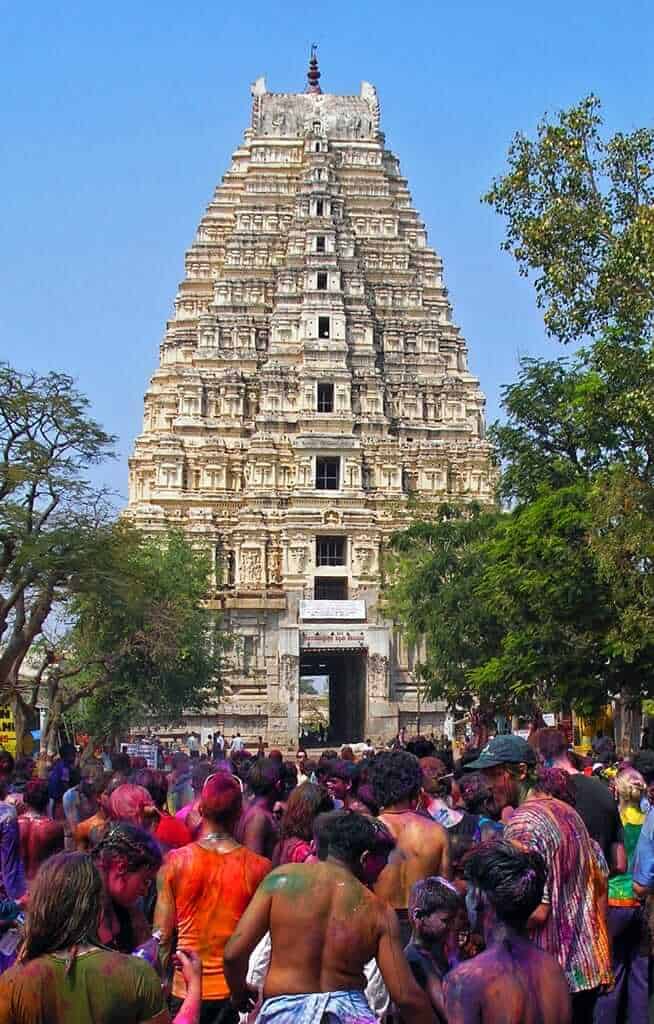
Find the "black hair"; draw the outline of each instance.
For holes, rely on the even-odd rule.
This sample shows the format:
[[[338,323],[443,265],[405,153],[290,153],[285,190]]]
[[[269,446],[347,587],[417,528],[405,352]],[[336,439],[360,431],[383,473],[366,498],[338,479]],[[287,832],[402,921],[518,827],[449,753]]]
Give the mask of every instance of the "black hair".
[[[139,785],[147,790],[157,808],[162,809],[166,802],[168,790],[168,781],[164,772],[157,771],[147,768],[139,770],[133,774],[132,780],[135,785]]]
[[[357,765],[352,762],[337,757],[336,759],[323,761],[320,766],[319,771],[321,778],[326,779],[333,778],[337,778],[343,781],[352,783],[353,787],[358,779],[360,773]]]
[[[33,779],[29,781],[26,786],[23,795],[23,800],[25,804],[40,813],[43,813],[47,808],[49,797],[48,783],[44,780]]]
[[[461,771],[459,775],[455,773],[464,807],[470,814],[489,815],[489,810],[491,798],[491,793],[489,785],[481,773]]]
[[[416,919],[427,917],[436,911],[455,912],[462,909],[464,905],[462,896],[450,882],[440,877],[433,876],[417,881],[411,888],[409,899],[409,910],[411,918]]]
[[[123,752],[118,753],[112,753],[111,758],[112,771],[115,773],[119,773],[127,775],[129,772],[131,767],[131,763],[129,755]]]
[[[374,846],[376,841],[376,835],[374,827],[367,816],[351,811],[339,811],[330,815],[328,820],[321,830],[323,839],[326,843],[328,855],[333,856],[343,861],[351,867],[356,866],[364,853],[371,850]]]
[[[464,859],[464,870],[465,878],[484,893],[494,908],[499,920],[515,928],[524,929],[529,917],[542,901],[547,875],[546,863],[541,854],[534,851],[525,851],[504,840],[490,840],[477,847]]]
[[[128,822],[121,821],[112,823],[92,852],[93,858],[102,866],[108,865],[116,858],[121,857],[125,859],[128,870],[133,871],[146,867],[158,870],[162,862],[162,854],[159,846],[153,835],[147,831]]]
[[[282,778],[282,766],[278,761],[268,758],[259,758],[252,763],[247,774],[247,783],[254,796],[269,796],[279,789],[279,784]]]
[[[321,754],[319,760],[319,764],[325,761],[337,760],[339,755],[338,755],[337,751],[330,749],[325,749]]]
[[[314,820],[313,825],[313,835],[316,847],[316,852],[319,860],[324,861],[328,854],[328,829],[331,822],[336,816],[341,815],[346,812],[339,810],[333,810],[319,813]]]
[[[463,768],[468,764],[478,759],[480,754],[479,748],[467,748],[462,754],[460,760],[460,767]]]
[[[435,746],[432,741],[422,736],[414,736],[406,743],[406,750],[413,754],[420,759],[420,758],[433,756],[435,751]]]
[[[378,753],[370,764],[370,780],[372,784],[374,797],[381,808],[392,806],[402,801],[410,799],[418,795],[422,786],[422,773],[418,759],[412,754],[405,751],[387,751]]]
[[[281,765],[281,774],[280,799],[287,799],[293,790],[297,787],[298,781],[298,773],[296,765],[289,761],[284,761]]]
[[[633,761],[633,767],[639,771],[648,785],[654,782],[654,750],[645,749],[639,752]]]

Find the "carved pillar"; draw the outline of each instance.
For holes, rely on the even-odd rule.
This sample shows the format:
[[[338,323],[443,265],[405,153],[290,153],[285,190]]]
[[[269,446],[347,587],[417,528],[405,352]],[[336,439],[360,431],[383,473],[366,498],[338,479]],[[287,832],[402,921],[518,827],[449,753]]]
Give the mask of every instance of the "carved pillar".
[[[280,745],[286,743],[292,748],[297,746],[299,714],[299,678],[300,668],[299,645],[299,631],[295,628],[281,628],[279,632],[279,653],[278,702],[270,706],[269,717],[269,743]]]

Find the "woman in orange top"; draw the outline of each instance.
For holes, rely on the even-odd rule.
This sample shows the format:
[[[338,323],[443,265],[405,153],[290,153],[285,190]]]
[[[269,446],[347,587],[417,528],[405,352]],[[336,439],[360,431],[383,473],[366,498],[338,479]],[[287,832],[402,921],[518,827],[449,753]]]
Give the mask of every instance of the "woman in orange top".
[[[171,954],[172,936],[177,927],[179,946],[196,952],[203,961],[203,983],[202,1020],[220,1019],[221,1024],[237,1024],[238,1015],[229,1002],[229,992],[224,973],[224,952],[225,946],[261,881],[271,869],[271,862],[237,843],[233,834],[241,810],[242,796],[238,781],[226,772],[219,772],[207,779],[202,789],[200,807],[202,825],[199,840],[170,853],[158,876],[158,895],[153,925],[161,934],[161,956],[164,967]],[[180,971],[175,971],[172,988],[174,1009],[185,995],[185,984]]]

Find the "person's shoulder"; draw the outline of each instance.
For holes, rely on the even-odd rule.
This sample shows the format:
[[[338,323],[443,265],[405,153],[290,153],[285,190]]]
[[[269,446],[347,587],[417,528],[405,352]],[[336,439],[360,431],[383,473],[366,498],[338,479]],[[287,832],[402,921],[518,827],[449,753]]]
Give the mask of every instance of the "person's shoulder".
[[[242,855],[250,870],[262,871],[266,874],[270,872],[272,867],[272,861],[268,858],[248,849],[247,847],[242,847],[244,852]]]
[[[593,776],[588,776],[581,772],[577,772],[570,776],[572,784],[576,795],[588,796],[607,805],[616,805],[616,802],[607,785],[599,779]]]
[[[50,956],[42,956],[25,963],[16,963],[0,975],[0,1006],[9,998],[11,993],[26,987],[30,992],[40,983],[53,984],[56,974],[56,965]]]
[[[446,974],[445,981],[447,988],[455,989],[459,988],[470,994],[484,988],[487,981],[497,976],[497,965],[489,952],[485,951],[470,959],[462,962]]]
[[[437,842],[443,844],[447,842],[448,833],[444,826],[436,821],[429,815],[414,812],[407,821],[403,828],[401,833],[397,838],[406,844],[422,846],[427,841],[432,846]]]
[[[535,797],[524,802],[515,809],[506,823],[505,832],[526,828],[531,829],[548,828],[552,827],[552,805],[559,802],[550,799],[546,801]]]

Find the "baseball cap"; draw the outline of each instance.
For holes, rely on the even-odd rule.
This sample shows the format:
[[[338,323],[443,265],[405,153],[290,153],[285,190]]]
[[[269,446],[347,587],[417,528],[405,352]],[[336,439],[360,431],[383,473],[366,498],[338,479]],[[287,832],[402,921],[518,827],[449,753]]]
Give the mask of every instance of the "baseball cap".
[[[523,763],[533,765],[537,763],[537,757],[535,751],[526,740],[516,735],[497,735],[485,746],[476,760],[465,765],[465,770],[476,771],[506,763]]]

